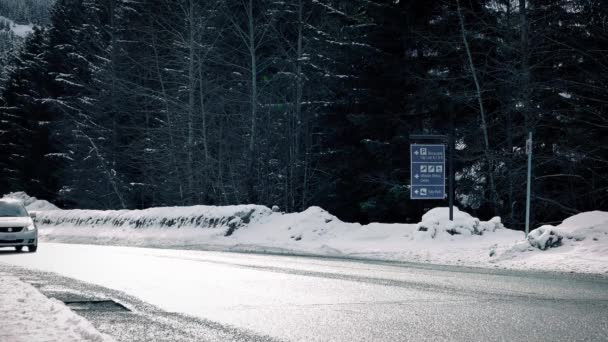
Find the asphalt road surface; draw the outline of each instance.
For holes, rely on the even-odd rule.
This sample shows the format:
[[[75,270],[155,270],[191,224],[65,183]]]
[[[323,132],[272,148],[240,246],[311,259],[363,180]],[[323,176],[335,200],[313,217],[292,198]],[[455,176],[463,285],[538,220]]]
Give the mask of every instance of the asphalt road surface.
[[[40,288],[43,293],[68,302],[100,330],[114,336],[121,341],[362,341],[608,341],[608,278],[569,274],[526,272],[340,259],[178,250],[43,243],[36,254],[0,252],[0,268],[7,269]]]

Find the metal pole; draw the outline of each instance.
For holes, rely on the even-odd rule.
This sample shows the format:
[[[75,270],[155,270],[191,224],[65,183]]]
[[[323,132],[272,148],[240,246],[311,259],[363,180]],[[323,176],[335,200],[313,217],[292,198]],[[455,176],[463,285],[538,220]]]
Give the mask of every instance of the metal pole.
[[[454,189],[454,182],[455,174],[454,165],[455,143],[455,134],[453,114],[451,111],[450,116],[450,124],[449,147],[449,207],[449,220],[453,222],[453,216],[454,194],[455,196]]]
[[[530,213],[531,191],[531,182],[532,160],[532,145],[533,147],[532,141],[533,137],[532,135],[532,131],[530,131],[529,136],[526,142],[526,152],[528,156],[527,175],[527,188],[526,207],[525,230],[525,234],[526,238],[528,237],[530,221]]]

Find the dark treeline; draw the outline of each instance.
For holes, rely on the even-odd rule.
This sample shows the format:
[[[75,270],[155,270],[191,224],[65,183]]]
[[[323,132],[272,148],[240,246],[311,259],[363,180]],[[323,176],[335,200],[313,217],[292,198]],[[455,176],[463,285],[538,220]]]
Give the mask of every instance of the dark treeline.
[[[444,1],[304,0],[269,1],[263,0],[58,0],[51,14],[51,25],[30,35],[19,55],[12,61],[3,90],[0,117],[0,190],[25,192],[72,208],[138,208],[167,205],[258,203],[279,206],[290,212],[318,204],[344,219],[364,221],[417,221],[424,208],[446,204],[442,201],[409,201],[409,133],[447,134],[452,121],[457,137],[457,205],[482,217],[499,214],[510,227],[521,227],[524,213],[526,168],[525,141],[528,131],[535,133],[533,203],[535,223],[557,221],[580,211],[608,208],[608,6],[604,0],[448,0]]]

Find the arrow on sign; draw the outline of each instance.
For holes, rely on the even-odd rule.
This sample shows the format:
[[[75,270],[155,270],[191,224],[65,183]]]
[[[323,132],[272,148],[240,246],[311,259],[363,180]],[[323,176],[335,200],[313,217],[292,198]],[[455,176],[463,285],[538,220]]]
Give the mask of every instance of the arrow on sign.
[[[417,180],[419,177],[419,175],[417,174],[414,176]]]
[[[415,190],[414,193],[417,194],[420,192],[417,190]]]
[[[415,155],[419,155],[419,151],[417,149],[414,153]]]

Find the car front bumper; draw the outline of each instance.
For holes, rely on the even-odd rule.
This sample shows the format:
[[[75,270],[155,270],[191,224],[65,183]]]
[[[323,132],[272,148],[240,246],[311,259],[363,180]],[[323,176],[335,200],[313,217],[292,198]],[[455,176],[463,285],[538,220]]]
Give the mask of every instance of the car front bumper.
[[[37,245],[37,229],[31,231],[26,231],[11,233],[0,233],[0,247],[11,247],[20,246]]]

